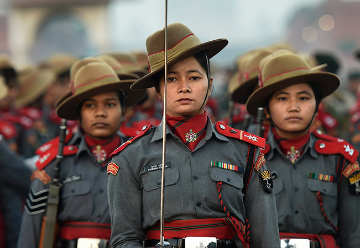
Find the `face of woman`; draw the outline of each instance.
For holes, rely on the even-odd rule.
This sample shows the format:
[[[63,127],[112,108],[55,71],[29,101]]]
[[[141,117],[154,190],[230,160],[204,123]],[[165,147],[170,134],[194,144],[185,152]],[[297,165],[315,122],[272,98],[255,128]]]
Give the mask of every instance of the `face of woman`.
[[[207,98],[211,95],[212,79],[210,77],[210,84],[208,87],[208,79],[204,69],[193,56],[191,56],[174,64],[168,69],[167,80],[167,97],[166,112],[169,117],[178,117],[186,115],[196,115],[204,112],[205,104],[203,106],[207,91],[209,91]],[[159,96],[163,99],[165,84],[164,77],[161,77],[159,86],[160,90]]]
[[[93,96],[84,101],[81,107],[81,123],[84,130],[90,137],[98,139],[106,139],[110,138],[117,132],[120,127],[122,113],[121,106],[117,92],[108,92]]]
[[[307,133],[309,129],[304,130],[309,124],[313,116],[316,106],[316,101],[314,93],[311,87],[305,83],[290,86],[275,92],[269,102],[269,107],[271,118],[275,125],[275,130],[281,137],[286,138],[293,138],[300,137]],[[267,112],[267,117],[270,117]]]

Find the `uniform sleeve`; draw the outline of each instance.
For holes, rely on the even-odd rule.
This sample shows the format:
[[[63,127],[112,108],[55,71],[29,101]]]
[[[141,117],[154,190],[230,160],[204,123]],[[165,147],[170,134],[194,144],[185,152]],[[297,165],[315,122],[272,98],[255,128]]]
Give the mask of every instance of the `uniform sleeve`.
[[[38,178],[35,178],[32,182],[25,205],[24,211],[23,213],[21,226],[18,243],[18,248],[24,248],[22,247],[33,248],[38,248],[39,244],[41,229],[42,221],[46,211],[46,206],[49,190],[49,183],[45,183]],[[45,179],[47,174],[42,174],[43,178],[40,175],[39,177],[46,182]]]
[[[30,186],[30,182],[31,172],[20,157],[11,150],[9,148],[6,142],[3,139],[0,143],[0,152],[1,156],[0,163],[1,175],[1,179],[10,185],[22,196],[26,197],[26,193],[28,192]]]
[[[250,241],[251,247],[255,248],[266,247],[268,248],[273,247],[280,247],[278,224],[277,218],[276,203],[274,194],[273,189],[270,194],[263,187],[263,181],[261,177],[260,173],[268,170],[264,163],[261,168],[258,172],[254,169],[252,173],[249,185],[246,194],[245,201],[245,205],[246,215],[250,225]],[[260,155],[259,149],[257,148],[255,159],[254,161],[256,162]]]
[[[360,241],[360,195],[356,195],[350,192],[350,186],[349,179],[343,176],[340,183],[340,186],[338,202],[338,221],[339,219],[338,227],[340,242],[340,247],[344,247],[351,248],[359,247]],[[349,165],[349,163],[346,164]]]
[[[109,206],[111,221],[111,247],[115,248],[126,247],[142,247],[142,242],[145,238],[144,231],[142,225],[142,198],[141,185],[138,178],[133,173],[131,169],[131,163],[125,159],[125,157],[120,153],[113,158],[112,162],[119,166],[117,173],[109,173],[108,184],[108,192]]]

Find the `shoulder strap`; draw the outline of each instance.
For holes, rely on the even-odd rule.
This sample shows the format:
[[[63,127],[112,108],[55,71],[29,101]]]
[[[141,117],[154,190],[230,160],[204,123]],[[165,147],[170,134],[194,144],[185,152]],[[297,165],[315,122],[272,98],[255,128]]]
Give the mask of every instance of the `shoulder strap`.
[[[46,152],[42,154],[40,158],[37,160],[35,164],[38,169],[41,170],[43,169],[53,161],[56,157],[58,150],[58,148],[57,147],[53,147]],[[74,146],[65,146],[63,150],[63,156],[67,156],[76,154],[77,150],[78,152],[78,147]]]
[[[111,157],[117,154],[123,150],[130,144],[141,137],[149,130],[153,127],[151,124],[149,126],[145,126],[143,127],[141,132],[135,136],[131,138],[127,141],[122,144],[110,154],[110,158]]]
[[[221,122],[217,122],[215,125],[217,131],[221,134],[225,136],[241,140],[249,143],[256,146],[261,147],[265,147],[265,139],[250,133],[246,132],[242,130],[235,129],[228,126]]]

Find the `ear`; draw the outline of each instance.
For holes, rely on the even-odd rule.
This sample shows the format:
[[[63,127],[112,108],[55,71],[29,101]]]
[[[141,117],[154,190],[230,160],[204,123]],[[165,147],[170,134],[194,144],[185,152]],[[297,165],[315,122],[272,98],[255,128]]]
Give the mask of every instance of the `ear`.
[[[266,108],[264,109],[265,115],[265,117],[268,119],[270,119],[270,115],[268,111],[268,108]]]
[[[209,87],[208,91],[209,89],[208,97],[210,97],[213,90],[213,78],[211,77],[210,76],[209,82],[210,82]]]

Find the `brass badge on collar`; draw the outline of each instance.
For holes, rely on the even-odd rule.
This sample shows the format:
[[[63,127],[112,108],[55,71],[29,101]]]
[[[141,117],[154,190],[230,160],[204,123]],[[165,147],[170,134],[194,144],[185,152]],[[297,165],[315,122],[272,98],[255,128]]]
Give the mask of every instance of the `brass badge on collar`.
[[[265,192],[270,193],[272,192],[273,187],[273,183],[270,172],[271,171],[267,170],[262,172],[261,171],[260,175],[259,175],[262,180],[263,184],[263,189],[264,187]]]
[[[112,162],[110,162],[107,167],[107,174],[109,175],[110,173],[114,175],[115,176],[117,175],[119,168],[119,167],[116,163]]]

